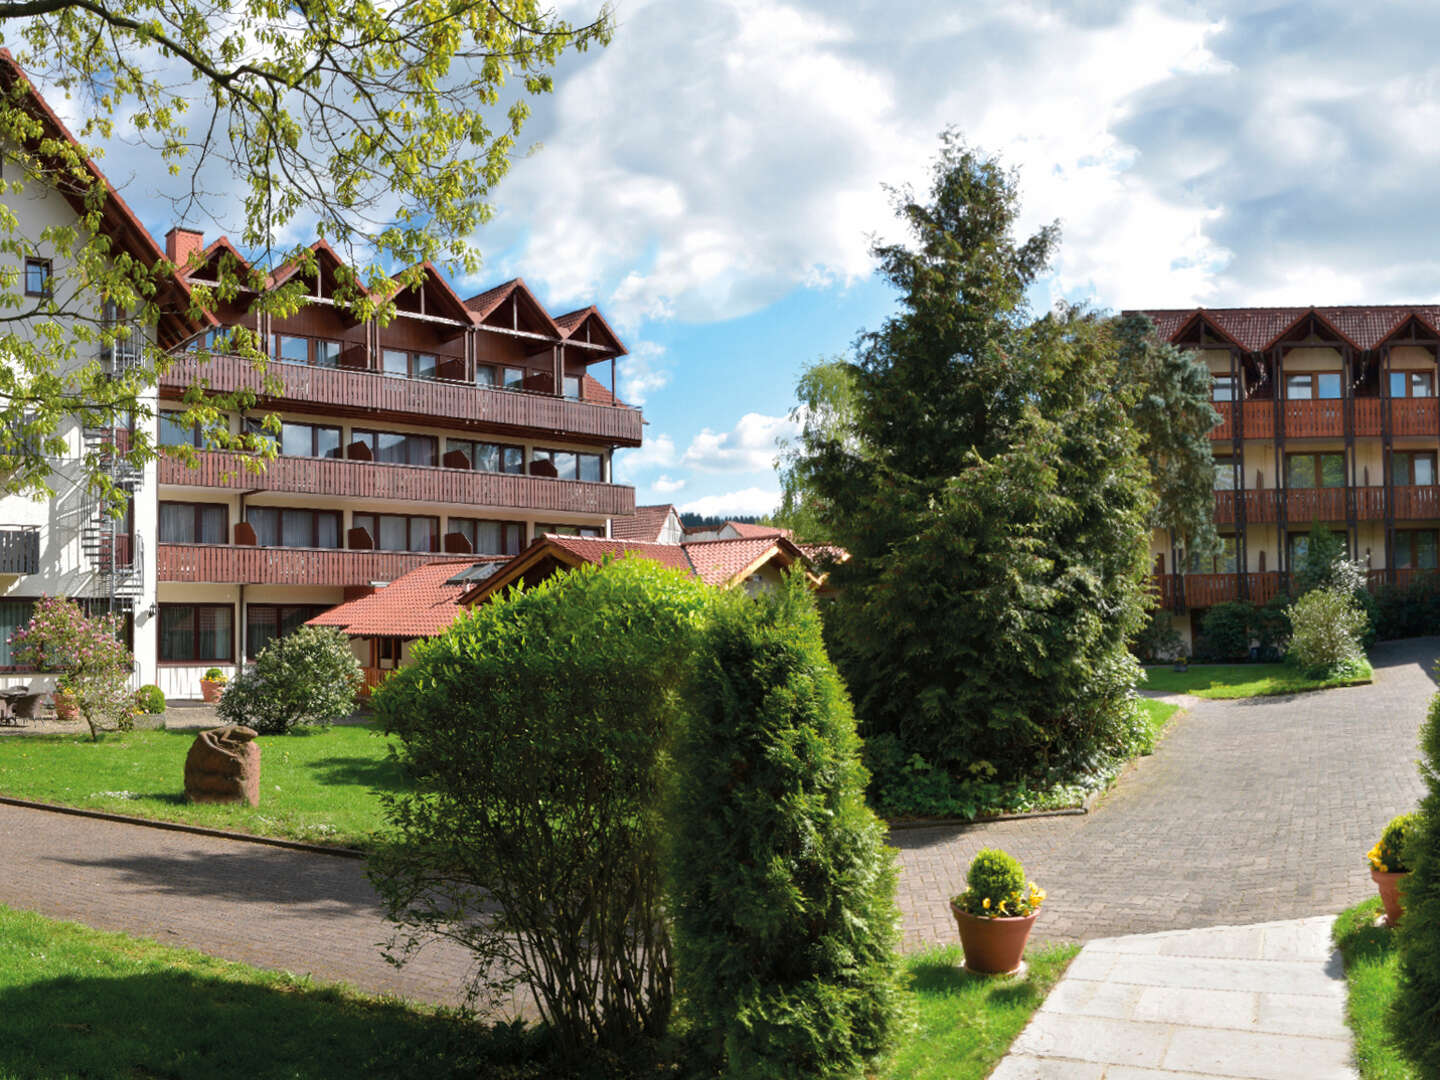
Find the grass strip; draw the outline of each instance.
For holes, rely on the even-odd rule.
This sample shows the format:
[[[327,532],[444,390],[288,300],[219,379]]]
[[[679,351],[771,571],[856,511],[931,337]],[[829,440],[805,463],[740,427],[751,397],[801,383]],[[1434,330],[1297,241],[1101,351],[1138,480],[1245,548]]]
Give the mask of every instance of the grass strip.
[[[1374,923],[1381,910],[1381,899],[1374,897],[1343,912],[1334,923],[1333,937],[1344,958],[1348,992],[1347,1018],[1355,1037],[1355,1059],[1363,1080],[1413,1080],[1418,1076],[1389,1039],[1388,1016],[1398,988],[1398,960],[1392,930]]]
[[[1169,667],[1159,666],[1146,667],[1143,690],[1169,693],[1183,693],[1211,699],[1232,699],[1290,694],[1332,688],[1367,684],[1373,681],[1373,671],[1367,661],[1362,676],[1322,679],[1309,679],[1292,667],[1283,663],[1216,665],[1190,665],[1186,671],[1178,672]]]

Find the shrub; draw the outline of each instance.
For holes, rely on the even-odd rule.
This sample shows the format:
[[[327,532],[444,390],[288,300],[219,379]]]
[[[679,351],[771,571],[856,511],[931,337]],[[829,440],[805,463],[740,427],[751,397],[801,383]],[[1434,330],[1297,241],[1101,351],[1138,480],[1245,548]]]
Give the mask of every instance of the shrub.
[[[1230,601],[1214,605],[1206,613],[1202,621],[1201,634],[1205,648],[1205,658],[1228,661],[1248,659],[1257,618],[1254,605],[1247,601]]]
[[[1169,662],[1186,656],[1186,648],[1182,637],[1172,624],[1170,611],[1162,606],[1151,611],[1145,627],[1135,640],[1133,648],[1136,654],[1143,662]]]
[[[136,692],[135,698],[137,707],[144,713],[150,715],[160,715],[166,711],[166,698],[161,688],[154,684],[144,684]]]
[[[284,734],[297,725],[328,725],[352,713],[364,675],[345,635],[336,628],[303,626],[266,644],[253,665],[228,682],[216,712],[225,723],[246,724],[262,734]]]
[[[658,849],[666,820],[660,800],[699,619],[712,594],[704,585],[645,560],[627,559],[560,574],[525,592],[513,591],[461,616],[445,633],[415,646],[410,663],[387,679],[372,698],[383,729],[398,737],[397,758],[417,784],[415,792],[382,798],[398,841],[372,858],[372,878],[397,929],[390,952],[398,962],[436,934],[472,949],[477,963],[472,995],[507,1008],[514,985],[525,983],[562,1051],[576,1056],[597,1043],[615,1049],[666,1030],[673,996],[672,956]]]
[[[679,987],[687,1010],[725,1076],[746,1078],[855,1077],[896,1038],[901,1005],[894,864],[881,823],[863,802],[866,780],[850,702],[824,648],[814,600],[797,576],[781,589],[752,599],[738,592],[718,596],[705,634],[690,716],[678,742],[670,869]]]
[[[1440,1039],[1435,1038],[1435,1017],[1440,1014],[1440,692],[1431,697],[1427,718],[1421,729],[1421,774],[1427,789],[1420,806],[1420,820],[1404,853],[1413,867],[1402,894],[1406,914],[1398,929],[1399,987],[1392,1015],[1391,1030],[1396,1042],[1423,1078],[1440,1077]]]
[[[133,654],[119,639],[120,623],[118,615],[87,616],[74,602],[62,598],[42,597],[35,605],[30,621],[9,636],[14,662],[58,674],[57,691],[71,694],[95,741],[104,730],[128,730],[133,724],[134,697],[127,685],[133,670]]]
[[[1339,588],[1317,588],[1296,599],[1290,607],[1291,636],[1287,658],[1310,677],[1323,677],[1360,664],[1364,658],[1360,642],[1366,627],[1366,617],[1350,592]]]
[[[1414,870],[1408,848],[1419,828],[1420,816],[1416,811],[1393,817],[1384,830],[1381,838],[1368,854],[1368,858],[1373,868],[1381,872],[1406,873]]]
[[[952,903],[969,914],[982,917],[1006,917],[1027,916],[1037,911],[1046,896],[1033,882],[1027,882],[1020,860],[999,849],[982,849],[972,860],[967,875],[967,890],[952,899]]]

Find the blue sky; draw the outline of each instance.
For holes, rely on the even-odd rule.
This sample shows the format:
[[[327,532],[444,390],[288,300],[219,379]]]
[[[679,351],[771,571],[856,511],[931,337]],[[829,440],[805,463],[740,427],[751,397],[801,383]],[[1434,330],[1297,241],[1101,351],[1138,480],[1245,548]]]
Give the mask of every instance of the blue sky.
[[[1019,170],[1024,230],[1059,219],[1062,251],[1035,298],[1086,299],[1101,307],[1435,301],[1440,293],[1440,213],[1432,196],[1440,163],[1440,15],[1434,5],[1103,0],[923,3],[915,0],[617,0],[615,42],[560,65],[554,94],[538,101],[524,138],[541,144],[496,189],[497,218],[476,237],[487,267],[461,294],[520,273],[553,312],[597,302],[632,350],[620,369],[620,394],[645,408],[647,446],[622,453],[616,470],[647,501],[718,513],[763,513],[775,503],[774,440],[787,434],[795,382],[805,363],[841,352],[891,310],[892,298],[871,272],[870,238],[896,236],[885,184],[924,186],[941,130],[949,126]],[[562,13],[583,20],[596,4],[563,0]],[[152,225],[149,202],[129,186],[122,189]]]

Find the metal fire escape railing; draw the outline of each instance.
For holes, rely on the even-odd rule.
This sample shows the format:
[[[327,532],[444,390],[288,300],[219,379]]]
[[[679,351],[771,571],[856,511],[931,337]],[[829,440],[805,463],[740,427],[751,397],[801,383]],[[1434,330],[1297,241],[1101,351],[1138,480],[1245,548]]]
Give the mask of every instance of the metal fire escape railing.
[[[112,484],[127,493],[132,505],[123,516],[117,517],[99,494],[91,493],[81,534],[81,547],[100,585],[99,598],[107,600],[110,612],[130,611],[143,592],[143,547],[140,536],[133,531],[133,500],[141,479],[141,473],[127,458],[130,428],[87,426],[82,433],[86,457],[93,455],[100,460]],[[138,330],[129,338],[102,347],[100,359],[106,374],[119,375],[139,364],[141,357]]]

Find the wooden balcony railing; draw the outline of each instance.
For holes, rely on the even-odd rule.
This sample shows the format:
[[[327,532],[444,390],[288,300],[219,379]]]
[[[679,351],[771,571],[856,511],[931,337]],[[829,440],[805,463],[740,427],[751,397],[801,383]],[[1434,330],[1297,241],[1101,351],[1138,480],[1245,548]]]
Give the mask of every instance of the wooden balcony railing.
[[[1355,398],[1354,403],[1354,434],[1360,436],[1380,436],[1383,432],[1382,410],[1389,408],[1391,434],[1398,436],[1434,436],[1440,433],[1440,420],[1437,416],[1437,401],[1433,398]],[[1284,401],[1281,408],[1286,438],[1339,437],[1344,436],[1344,403],[1340,400],[1328,399],[1319,401]],[[1268,400],[1243,402],[1243,436],[1247,439],[1266,439],[1274,437],[1274,403]],[[1231,440],[1234,433],[1232,421],[1234,407],[1232,403],[1215,403],[1214,407],[1221,417],[1221,422],[1209,433],[1212,440]]]
[[[243,455],[214,451],[201,451],[197,467],[191,468],[177,458],[165,456],[159,464],[159,483],[249,491],[258,490],[377,500],[401,500],[613,516],[633,514],[635,504],[634,488],[628,486],[465,470],[377,463],[325,458],[276,457],[259,473],[247,472]]]
[[[261,402],[297,411],[345,416],[384,417],[493,432],[524,431],[545,435],[578,437],[616,445],[640,446],[642,435],[642,416],[638,410],[625,406],[568,399],[554,394],[492,388],[446,380],[414,379],[368,371],[273,362],[265,372],[282,384],[274,396],[262,394],[264,378],[248,361],[233,356],[214,356],[203,362],[187,357],[179,358],[160,380],[161,396],[177,397],[198,380],[205,379],[212,390],[227,392],[248,388],[261,396]]]
[[[427,562],[465,558],[451,554],[419,553],[382,551],[159,543],[157,547],[157,580],[165,582],[306,585],[345,586],[362,585],[372,581],[389,581]]]
[[[1173,610],[1182,596],[1187,607],[1202,608],[1240,598],[1240,575],[1235,573],[1196,573],[1181,575],[1154,575],[1154,586],[1164,606]],[[1279,572],[1245,573],[1248,599],[1257,604],[1264,604],[1279,592],[1280,578]]]
[[[1275,523],[1278,519],[1277,506],[1282,493],[1286,500],[1287,521],[1294,527],[1317,519],[1331,522],[1347,520],[1346,491],[1352,492],[1355,502],[1357,520],[1378,521],[1385,519],[1386,488],[1376,485],[1349,488],[1292,489],[1283,493],[1275,490],[1252,490],[1243,492],[1246,524]],[[1440,486],[1406,486],[1390,488],[1393,520],[1440,520]],[[1215,522],[1220,525],[1237,523],[1237,491],[1215,491]]]

